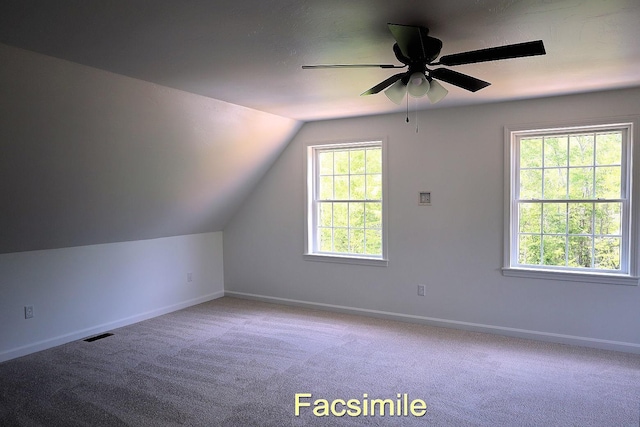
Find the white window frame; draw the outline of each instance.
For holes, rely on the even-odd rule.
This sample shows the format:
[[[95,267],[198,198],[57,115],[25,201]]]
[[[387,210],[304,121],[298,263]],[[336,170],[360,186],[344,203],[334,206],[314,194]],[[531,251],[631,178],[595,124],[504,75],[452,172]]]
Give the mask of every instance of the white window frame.
[[[638,139],[638,116],[614,119],[585,122],[568,125],[526,126],[509,126],[504,129],[505,148],[504,159],[505,163],[504,174],[504,257],[502,275],[542,279],[560,280],[637,286],[639,281],[638,272],[639,261],[638,210],[633,183],[639,181],[638,171],[633,166],[638,160],[636,151],[633,146]],[[621,270],[616,271],[546,266],[519,265],[517,249],[518,205],[517,201],[519,182],[519,151],[518,142],[521,137],[527,136],[564,133],[597,131],[609,129],[624,129],[627,138],[623,143],[622,174],[623,200],[622,238],[621,257]]]
[[[304,234],[304,252],[303,256],[305,260],[387,267],[388,263],[388,242],[387,233],[388,229],[387,220],[388,213],[387,168],[387,143],[385,138],[373,138],[362,141],[313,143],[307,144],[304,154],[304,175],[306,180],[304,218],[305,229]],[[317,249],[316,232],[317,228],[317,207],[316,209],[318,187],[317,183],[318,165],[316,153],[322,150],[331,149],[367,147],[381,147],[382,163],[382,256],[375,256],[359,254],[327,253],[320,253]]]

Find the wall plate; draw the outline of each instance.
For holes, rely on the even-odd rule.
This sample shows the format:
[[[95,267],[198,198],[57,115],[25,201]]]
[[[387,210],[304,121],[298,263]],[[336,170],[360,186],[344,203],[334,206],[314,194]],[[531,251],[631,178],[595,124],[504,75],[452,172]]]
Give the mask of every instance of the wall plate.
[[[420,206],[424,206],[431,205],[431,192],[429,191],[422,191],[424,192],[419,192],[419,204]]]

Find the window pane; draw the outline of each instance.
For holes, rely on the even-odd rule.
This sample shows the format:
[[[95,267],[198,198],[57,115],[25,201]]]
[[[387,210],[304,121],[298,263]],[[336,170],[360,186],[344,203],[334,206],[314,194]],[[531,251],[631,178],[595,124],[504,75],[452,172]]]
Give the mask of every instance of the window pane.
[[[371,148],[366,150],[366,171],[368,174],[373,173],[381,173],[382,171],[381,148]]]
[[[349,229],[349,248],[351,253],[360,254],[365,254],[364,235],[364,229]]]
[[[596,135],[596,165],[620,165],[622,156],[622,132],[616,132],[614,133],[601,133]]]
[[[334,153],[334,174],[349,174],[349,151],[338,151]]]
[[[349,175],[346,176],[335,176],[334,181],[335,189],[334,187],[335,194],[334,196],[336,200],[349,200]]]
[[[518,263],[528,265],[536,265],[540,264],[541,245],[540,236],[538,235],[520,235],[519,238]]]
[[[569,234],[592,234],[592,227],[593,203],[573,203],[569,205]]]
[[[520,142],[520,168],[535,168],[542,167],[542,138],[535,138],[531,139],[522,139]]]
[[[565,254],[566,248],[566,238],[563,236],[545,236],[543,238],[543,264],[553,266],[565,266],[566,264]]]
[[[321,176],[320,179],[320,183],[319,196],[320,200],[330,200],[334,198],[333,189],[333,176]]]
[[[333,250],[332,245],[332,228],[319,228],[319,240],[320,238],[319,247],[320,252],[330,252]]]
[[[599,235],[621,235],[622,230],[621,223],[622,216],[621,215],[622,203],[597,203],[595,209],[595,233]]]
[[[594,159],[594,134],[587,134],[585,135],[572,135],[569,139],[569,166],[589,166],[593,165]]]
[[[333,163],[334,161],[333,152],[319,152],[319,166],[321,175],[333,175]]]
[[[348,203],[334,203],[333,208],[333,227],[348,227]]]
[[[319,206],[320,213],[319,216],[320,220],[319,221],[319,226],[324,227],[332,227],[332,222],[333,214],[332,203],[320,203]]]
[[[611,270],[619,270],[621,267],[621,260],[620,256],[621,252],[621,238],[595,238],[595,255],[594,259],[596,268]]]
[[[565,199],[567,196],[567,168],[554,168],[552,169],[545,169],[544,174],[544,185],[543,198],[548,200],[551,199]]]
[[[313,156],[309,159],[308,170],[315,172],[311,182],[312,194],[307,196],[314,197],[312,205],[316,208],[308,213],[307,220],[316,227],[309,235],[309,249],[324,253],[363,255],[380,258],[384,251],[382,247],[383,224],[382,209],[382,144],[375,146],[371,143],[343,144],[332,149],[327,146],[312,147]]]
[[[350,199],[361,200],[365,199],[365,175],[350,175]]]
[[[371,200],[371,199],[378,200],[382,198],[382,176],[379,174],[367,174],[366,177],[366,199]]]
[[[589,199],[593,197],[593,168],[588,167],[569,168],[569,198],[574,199]]]
[[[565,234],[566,232],[567,221],[566,217],[567,213],[567,203],[545,203],[543,206],[543,233],[548,234]]]
[[[365,232],[366,243],[365,252],[366,254],[375,255],[382,255],[382,234],[381,230],[376,230],[366,229]]]
[[[630,221],[629,215],[631,179],[629,175],[631,160],[625,154],[624,148],[631,143],[629,133],[630,123],[597,131],[595,127],[570,128],[545,135],[546,130],[534,135],[530,131],[512,132],[510,136],[515,143],[519,158],[510,167],[516,167],[512,180],[518,186],[511,202],[517,204],[517,211],[509,210],[515,217],[509,215],[511,239],[508,247],[510,265],[528,265],[550,270],[575,269],[623,270],[627,274],[632,273],[623,262],[635,248],[628,240]]]
[[[596,167],[596,189],[595,193],[597,198],[606,199],[617,199],[621,197],[621,169],[618,165],[613,167]]]
[[[349,203],[349,227],[354,227],[363,228],[365,223],[364,218],[364,213],[365,209],[364,207],[364,203]]]
[[[350,173],[355,174],[365,174],[365,149],[361,150],[354,150],[350,151]]]
[[[557,137],[546,137],[544,140],[544,166],[547,167],[567,166],[568,158],[567,147],[568,149],[568,143],[567,136],[559,136]]]
[[[529,170],[522,170],[520,173],[520,194],[519,196],[521,200],[542,199],[542,169],[531,169]]]
[[[367,203],[365,207],[365,228],[382,228],[382,207],[381,203]]]
[[[521,203],[519,206],[519,231],[522,233],[541,233],[541,219],[542,205],[539,203]]]
[[[349,253],[349,248],[348,229],[344,228],[337,228],[333,230],[334,242],[334,246],[333,251],[340,253]]]
[[[591,237],[581,236],[569,236],[569,244],[568,265],[571,267],[578,267],[591,268],[592,241]]]

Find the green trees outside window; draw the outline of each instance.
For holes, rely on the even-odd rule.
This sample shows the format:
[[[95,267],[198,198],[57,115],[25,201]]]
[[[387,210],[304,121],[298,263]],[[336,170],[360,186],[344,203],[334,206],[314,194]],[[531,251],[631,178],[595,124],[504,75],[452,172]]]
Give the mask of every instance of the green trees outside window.
[[[617,271],[621,270],[623,250],[623,220],[627,198],[625,185],[626,181],[624,130],[608,129],[599,131],[519,136],[517,140],[516,209],[517,221],[512,232],[515,237],[517,265],[542,266]]]
[[[317,181],[315,185],[316,196],[315,200],[317,232],[316,241],[318,253],[348,254],[362,256],[381,257],[383,252],[382,239],[382,149],[380,145],[369,145],[349,147],[318,149],[316,153]]]

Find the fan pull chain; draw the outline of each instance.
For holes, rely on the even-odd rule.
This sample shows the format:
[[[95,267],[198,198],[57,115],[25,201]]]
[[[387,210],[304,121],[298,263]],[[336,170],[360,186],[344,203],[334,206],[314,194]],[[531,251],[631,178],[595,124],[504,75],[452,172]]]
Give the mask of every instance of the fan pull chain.
[[[419,133],[418,116],[417,104],[417,100],[416,99],[415,106],[415,115],[416,129],[416,133]],[[409,116],[409,97],[407,94],[406,100],[407,98],[406,109],[406,121],[407,125],[410,121]]]
[[[406,98],[407,99],[406,106],[406,123],[409,123],[409,96],[407,93]]]

